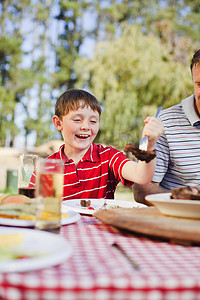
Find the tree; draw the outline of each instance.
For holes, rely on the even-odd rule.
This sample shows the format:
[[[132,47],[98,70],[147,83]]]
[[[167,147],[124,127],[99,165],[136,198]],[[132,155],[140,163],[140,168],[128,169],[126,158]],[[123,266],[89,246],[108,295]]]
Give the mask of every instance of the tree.
[[[89,88],[97,97],[101,102],[103,109],[101,130],[99,138],[103,143],[112,145],[122,148],[126,142],[132,142],[136,144],[141,136],[141,132],[143,125],[143,120],[147,114],[154,115],[158,106],[162,106],[167,107],[175,104],[188,95],[193,91],[188,61],[188,68],[179,62],[174,63],[174,57],[167,48],[163,46],[159,39],[152,35],[143,35],[139,27],[125,25],[123,31],[123,33],[121,37],[112,41],[98,43],[92,60],[83,59],[77,60],[76,71],[80,79],[76,86],[84,86]]]
[[[14,137],[19,131],[15,123],[16,115],[16,105],[19,101],[19,98],[24,94],[25,88],[23,78],[27,76],[26,71],[20,68],[20,64],[22,61],[22,57],[23,53],[21,47],[23,40],[20,31],[23,7],[24,3],[28,4],[28,1],[0,1],[0,7],[1,11],[0,16],[1,21],[0,52],[1,75],[0,80],[0,97],[1,95],[0,112],[1,126],[0,145],[5,147],[6,139],[9,135],[9,145],[13,147]]]
[[[197,0],[133,0],[73,0],[69,1],[61,0],[19,0],[0,0],[0,62],[1,66],[0,85],[0,146],[8,145],[13,146],[16,136],[19,132],[24,135],[26,142],[34,132],[37,145],[57,136],[51,124],[51,118],[56,98],[63,90],[75,87],[89,88],[95,91],[100,95],[105,111],[102,119],[103,123],[101,135],[106,141],[115,143],[118,138],[116,133],[126,138],[128,127],[131,133],[136,128],[131,138],[138,140],[140,134],[138,130],[141,117],[144,113],[145,107],[152,108],[154,113],[156,108],[151,106],[151,101],[156,98],[157,103],[166,103],[166,99],[173,103],[170,93],[177,94],[177,99],[183,95],[182,85],[175,77],[188,66],[188,58],[199,45],[200,31],[199,4]],[[96,62],[86,59],[80,63],[80,56],[86,45],[86,41],[91,40],[98,45],[94,55]],[[109,98],[113,104],[116,97],[120,98],[122,110],[126,118],[122,124],[117,118],[117,105],[113,107],[113,116],[108,114]],[[142,44],[137,49],[130,37],[136,39],[138,33],[145,45],[151,49],[151,42],[146,42],[152,39],[153,43],[149,58],[147,49],[143,53]],[[127,110],[123,101],[125,98],[130,100],[129,107],[134,101],[134,110],[132,107],[131,113]],[[137,33],[129,33],[128,24],[139,28]],[[154,52],[158,54],[159,61],[154,66],[148,61],[156,58]],[[140,65],[144,58],[146,73],[143,77]],[[130,66],[137,68],[139,78],[135,77]],[[113,125],[106,123],[106,114],[111,117]],[[167,80],[164,74],[159,69],[159,64],[167,73]],[[125,37],[126,31],[133,36]],[[158,73],[148,69],[153,67]],[[121,134],[117,124],[121,125]],[[159,54],[157,48],[161,51],[163,55]],[[120,64],[119,59],[126,62]],[[177,70],[173,70],[175,62]],[[134,116],[134,121],[128,120]],[[162,87],[165,92],[162,96]],[[133,48],[134,59],[131,52]],[[189,87],[185,82],[187,91]],[[28,66],[23,63],[28,61]],[[76,69],[79,64],[81,69]],[[159,81],[158,74],[162,77]],[[119,47],[119,51],[113,47]],[[174,86],[178,87],[177,92]],[[104,75],[106,80],[102,79]],[[168,86],[164,86],[167,82]]]
[[[35,145],[37,146],[49,140],[52,133],[51,127],[52,105],[52,99],[51,95],[52,91],[52,81],[49,63],[49,58],[51,50],[49,50],[51,45],[50,30],[50,16],[51,8],[53,4],[54,0],[44,0],[35,2],[32,8],[33,41],[31,52],[31,68],[34,73],[34,87],[28,91],[25,98],[23,102],[26,114],[26,118],[24,123],[25,135],[26,137],[35,131]],[[37,102],[37,106],[35,104],[34,115],[29,107],[33,106],[33,102]],[[35,93],[33,98],[33,89]]]
[[[64,88],[66,89],[73,88],[76,81],[76,75],[74,71],[74,63],[79,55],[80,48],[83,43],[86,33],[84,29],[82,16],[84,12],[90,4],[89,2],[81,0],[75,1],[70,1],[60,0],[60,11],[57,17],[58,21],[63,24],[63,29],[59,36],[59,46],[55,47],[56,57],[56,71],[53,76],[54,80],[54,87],[59,89]]]

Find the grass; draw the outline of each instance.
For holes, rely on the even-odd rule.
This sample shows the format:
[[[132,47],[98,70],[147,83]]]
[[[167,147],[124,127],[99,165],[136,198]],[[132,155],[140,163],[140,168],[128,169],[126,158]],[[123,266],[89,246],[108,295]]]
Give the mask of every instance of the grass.
[[[117,187],[115,194],[115,200],[121,200],[130,201],[134,201],[133,193],[132,188],[133,187],[128,187],[124,186],[120,183]]]

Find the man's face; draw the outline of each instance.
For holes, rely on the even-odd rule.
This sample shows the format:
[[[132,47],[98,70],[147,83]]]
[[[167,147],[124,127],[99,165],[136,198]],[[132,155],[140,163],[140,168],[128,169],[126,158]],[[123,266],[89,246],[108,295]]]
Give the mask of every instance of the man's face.
[[[200,113],[200,63],[199,63],[195,65],[194,64],[192,71],[193,79],[194,89],[194,93],[195,95],[197,108],[199,113]]]

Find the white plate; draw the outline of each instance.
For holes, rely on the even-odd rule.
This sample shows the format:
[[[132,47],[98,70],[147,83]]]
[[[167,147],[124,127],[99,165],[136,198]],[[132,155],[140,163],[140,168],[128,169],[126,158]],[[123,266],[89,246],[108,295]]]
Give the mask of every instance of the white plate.
[[[30,258],[4,260],[0,261],[0,272],[21,272],[35,270],[59,264],[69,258],[72,254],[72,247],[70,243],[64,238],[62,236],[44,231],[35,230],[33,229],[12,228],[0,227],[0,234],[19,233],[24,233],[24,240],[20,248],[21,251],[28,254],[31,250],[31,253],[42,255],[42,256]]]
[[[84,200],[89,200],[91,201],[91,205],[90,206],[94,208],[93,210],[86,207],[82,207],[80,204],[80,201],[84,199],[76,199],[72,200],[66,200],[62,202],[63,206],[65,206],[69,209],[82,214],[92,215],[95,211],[102,209],[105,199],[86,199]],[[125,208],[141,207],[145,207],[146,205],[141,204],[134,201],[116,200],[110,200],[106,199],[106,209],[113,208],[117,207],[117,206]]]
[[[35,223],[34,221],[30,220],[13,219],[7,218],[0,218],[0,224],[3,225],[9,226],[24,227],[33,227]],[[66,207],[62,205],[62,213],[68,213],[69,216],[65,218],[62,218],[61,223],[61,225],[65,225],[70,224],[77,222],[80,218],[80,214],[77,213],[73,211],[69,211]]]
[[[157,194],[148,195],[144,198],[157,207],[160,211],[162,213],[166,215],[181,217],[188,218],[193,218],[200,219],[200,201],[196,200],[190,200],[172,199],[170,198],[171,194],[172,193],[160,193],[162,194]]]

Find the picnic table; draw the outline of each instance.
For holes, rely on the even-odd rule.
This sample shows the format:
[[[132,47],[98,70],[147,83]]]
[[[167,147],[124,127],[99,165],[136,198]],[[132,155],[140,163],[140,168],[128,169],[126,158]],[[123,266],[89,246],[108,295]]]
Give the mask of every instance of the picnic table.
[[[61,264],[34,271],[3,273],[0,274],[0,299],[7,300],[70,300],[81,299],[110,300],[114,299],[119,300],[126,300],[130,299],[137,300],[158,300],[162,299],[173,300],[195,300],[200,299],[200,246],[188,246],[173,244],[165,241],[139,235],[129,232],[120,230],[106,224],[92,216],[85,215],[81,215],[80,220],[75,223],[61,226],[59,234],[68,240],[73,248],[72,255],[65,261]],[[125,252],[135,262],[136,266],[132,265],[128,259],[115,247],[112,247],[113,243],[117,243]]]

